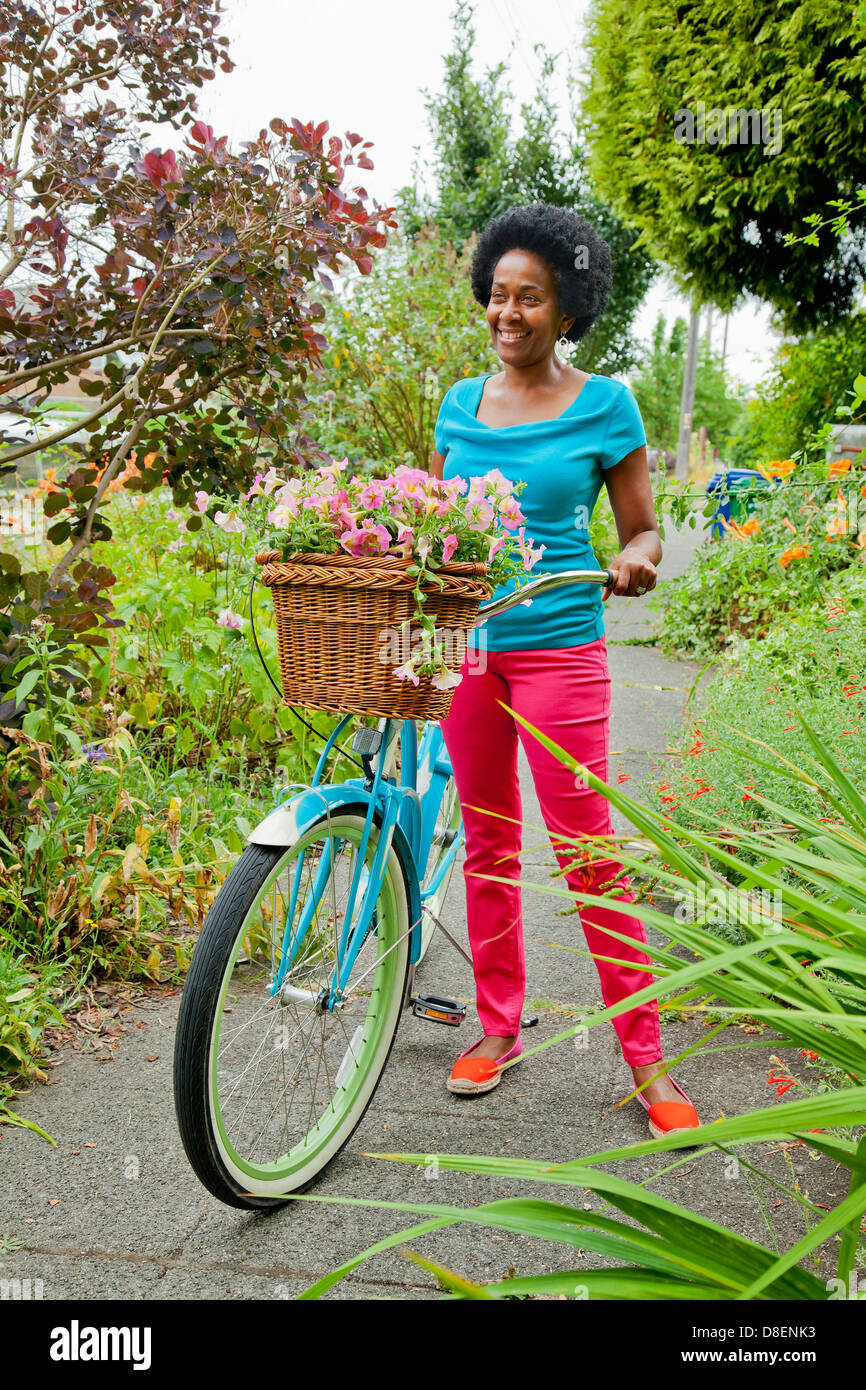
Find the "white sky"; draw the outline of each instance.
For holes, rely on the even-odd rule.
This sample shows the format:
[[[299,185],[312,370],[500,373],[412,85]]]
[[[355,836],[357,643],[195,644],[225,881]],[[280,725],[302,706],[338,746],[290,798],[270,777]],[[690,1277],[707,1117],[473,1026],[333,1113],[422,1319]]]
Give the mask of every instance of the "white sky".
[[[201,115],[219,135],[228,134],[232,143],[255,136],[274,117],[328,120],[334,134],[350,129],[375,142],[370,154],[376,167],[363,180],[369,192],[381,202],[389,202],[397,188],[410,181],[415,147],[427,148],[423,89],[438,91],[443,77],[443,56],[451,49],[451,0],[330,0],[320,5],[288,0],[227,0],[222,32],[229,36],[235,69],[203,87],[199,102]],[[506,59],[516,103],[532,98],[537,68],[533,45],[540,42],[562,57],[563,76],[568,59],[578,71],[582,65],[581,39],[587,0],[475,0],[476,60],[484,68]],[[766,307],[754,302],[731,315],[727,344],[728,370],[746,385],[754,385],[768,367],[774,340]],[[656,284],[635,321],[637,337],[648,338],[659,312],[687,315],[687,304],[672,288]],[[722,319],[714,315],[713,345],[721,347]],[[568,111],[564,80],[561,88],[564,119]]]

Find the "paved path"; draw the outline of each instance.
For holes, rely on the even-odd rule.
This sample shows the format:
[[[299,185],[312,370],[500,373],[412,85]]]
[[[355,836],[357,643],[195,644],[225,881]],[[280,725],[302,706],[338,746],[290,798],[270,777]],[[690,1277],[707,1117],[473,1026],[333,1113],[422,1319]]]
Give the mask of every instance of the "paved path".
[[[48,1086],[39,1086],[20,1099],[19,1110],[54,1136],[56,1149],[29,1132],[0,1127],[0,1233],[24,1241],[23,1249],[0,1258],[0,1278],[42,1279],[45,1298],[138,1299],[290,1298],[339,1262],[414,1219],[397,1212],[305,1202],[264,1217],[227,1209],[201,1188],[186,1164],[175,1128],[171,1091],[171,1057],[178,998],[153,995],[122,1014],[124,1028],[107,1064],[68,1050]],[[517,1187],[486,1178],[443,1172],[432,1182],[423,1170],[364,1157],[364,1151],[488,1153],[558,1161],[646,1138],[644,1111],[636,1103],[613,1109],[631,1085],[611,1025],[591,1030],[585,1051],[564,1043],[509,1073],[492,1094],[469,1101],[450,1096],[444,1083],[454,1058],[478,1031],[473,1009],[460,1032],[405,1017],[385,1078],[354,1140],[318,1184],[317,1194],[468,1205],[516,1193]],[[608,634],[614,687],[611,776],[623,765],[637,782],[677,728],[696,667],[666,659],[654,648],[626,644],[653,630],[648,600],[609,603]],[[557,918],[549,895],[524,893],[528,998],[541,1023],[526,1035],[532,1044],[561,1030],[573,1017],[601,1003],[592,961],[548,946],[551,937],[583,946],[575,918]],[[522,1274],[580,1267],[581,1259],[559,1246],[462,1227],[435,1233],[418,1242],[420,1251],[471,1277],[496,1278],[513,1266]],[[768,1055],[758,1051],[710,1055],[682,1065],[676,1074],[708,1120],[768,1103]],[[747,1181],[725,1181],[721,1156],[657,1182],[656,1190],[765,1243],[772,1242]],[[337,1298],[432,1297],[432,1280],[396,1250],[372,1259],[331,1294]],[[473,999],[470,969],[446,942],[433,945],[420,980],[428,990]],[[842,1181],[827,1162],[811,1163],[805,1155],[794,1159],[795,1170],[814,1199],[829,1203],[842,1196]],[[546,883],[554,859],[542,836],[524,831],[526,876]],[[696,542],[692,534],[670,539],[662,572],[672,575],[687,565]],[[668,1056],[696,1038],[701,1027],[690,1022],[665,1025],[663,1037]],[[540,827],[540,812],[521,752],[525,822]],[[784,1205],[775,1215],[782,1249],[804,1233]],[[639,1182],[664,1166],[656,1160],[637,1159],[617,1170]],[[577,1190],[543,1187],[532,1194],[581,1204],[592,1197]],[[465,938],[460,876],[452,888],[450,919]],[[788,1177],[783,1159],[763,1145],[757,1158],[779,1179]],[[797,1071],[797,1054],[784,1053]]]

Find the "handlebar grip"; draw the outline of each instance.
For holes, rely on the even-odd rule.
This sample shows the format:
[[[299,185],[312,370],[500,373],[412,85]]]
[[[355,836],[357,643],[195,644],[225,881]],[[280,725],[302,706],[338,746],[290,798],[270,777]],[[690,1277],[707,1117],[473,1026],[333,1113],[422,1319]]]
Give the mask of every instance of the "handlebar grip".
[[[615,585],[618,577],[617,572],[607,567],[606,572],[607,579],[606,582],[606,587],[610,587],[612,590]]]

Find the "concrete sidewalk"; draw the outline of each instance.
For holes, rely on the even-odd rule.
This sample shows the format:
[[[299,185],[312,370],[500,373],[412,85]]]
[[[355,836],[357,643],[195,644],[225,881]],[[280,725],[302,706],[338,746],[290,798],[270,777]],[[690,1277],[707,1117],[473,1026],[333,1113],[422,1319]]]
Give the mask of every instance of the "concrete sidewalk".
[[[420,1219],[404,1213],[300,1201],[266,1217],[225,1208],[202,1189],[187,1165],[175,1126],[171,1084],[173,1034],[179,997],[154,992],[119,1015],[123,1027],[100,1053],[66,1051],[49,1084],[20,1097],[18,1110],[54,1136],[56,1149],[26,1130],[0,1127],[0,1235],[22,1240],[21,1249],[0,1256],[0,1278],[42,1280],[45,1299],[290,1299],[320,1276],[371,1243]],[[389,1066],[370,1109],[349,1146],[320,1180],[315,1195],[468,1206],[522,1191],[515,1183],[390,1163],[363,1156],[365,1151],[475,1153],[561,1161],[648,1137],[644,1110],[636,1102],[613,1108],[632,1086],[611,1025],[593,1029],[583,1050],[565,1042],[511,1071],[491,1094],[466,1101],[448,1094],[444,1083],[455,1057],[480,1032],[472,1007],[460,1032],[404,1016]],[[697,668],[665,659],[655,648],[626,644],[652,633],[653,618],[646,599],[608,604],[608,637],[614,688],[610,778],[615,782],[621,767],[635,779],[622,788],[631,794],[676,727]],[[556,899],[527,890],[524,900],[529,1013],[539,1014],[540,1024],[524,1035],[529,1046],[553,1035],[602,1002],[591,960],[548,944],[552,941],[584,947],[576,916],[559,917]],[[721,1156],[686,1166],[654,1184],[654,1190],[767,1245],[790,1246],[805,1230],[788,1201],[771,1215],[779,1223],[772,1236],[747,1178],[726,1180]],[[461,1226],[428,1235],[412,1244],[419,1251],[469,1277],[494,1280],[514,1268],[520,1275],[567,1269],[606,1263],[558,1245]],[[771,1048],[711,1053],[681,1065],[676,1074],[708,1120],[768,1104],[774,1093],[766,1084]],[[435,1297],[434,1281],[396,1249],[369,1261],[331,1293],[333,1298]],[[441,938],[435,941],[419,975],[419,987],[472,1001],[473,982],[466,962]],[[521,752],[526,879],[546,883],[554,863],[533,790]],[[790,1152],[793,1171],[813,1199],[831,1204],[844,1196],[844,1178],[827,1159],[813,1162],[802,1148]],[[581,1189],[526,1185],[522,1194],[595,1207],[602,1203]],[[668,539],[663,574],[677,573],[688,564],[697,538],[692,534]],[[662,1035],[668,1057],[697,1039],[702,1027],[691,1021],[666,1024]],[[790,1186],[793,1175],[784,1155],[760,1144],[750,1151],[759,1166]],[[449,902],[449,922],[465,941],[462,880],[456,875]],[[665,1164],[642,1157],[616,1167],[620,1175],[642,1182]],[[799,1054],[778,1050],[799,1076]]]

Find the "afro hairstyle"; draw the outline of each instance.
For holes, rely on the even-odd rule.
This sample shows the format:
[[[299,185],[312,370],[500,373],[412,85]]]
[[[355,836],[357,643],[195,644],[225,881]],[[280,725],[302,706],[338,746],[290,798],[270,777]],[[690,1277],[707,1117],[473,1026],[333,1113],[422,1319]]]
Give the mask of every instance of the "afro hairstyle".
[[[510,209],[490,220],[481,231],[472,259],[471,282],[474,297],[485,309],[489,303],[495,268],[500,258],[508,252],[517,249],[533,253],[548,263],[554,272],[560,313],[575,320],[565,337],[575,343],[585,336],[605,307],[612,284],[612,260],[610,247],[583,217],[558,206],[542,202]],[[579,259],[585,260],[587,268],[577,268]],[[578,258],[578,250],[584,250],[584,257]]]

